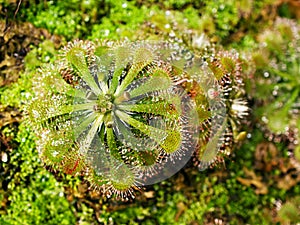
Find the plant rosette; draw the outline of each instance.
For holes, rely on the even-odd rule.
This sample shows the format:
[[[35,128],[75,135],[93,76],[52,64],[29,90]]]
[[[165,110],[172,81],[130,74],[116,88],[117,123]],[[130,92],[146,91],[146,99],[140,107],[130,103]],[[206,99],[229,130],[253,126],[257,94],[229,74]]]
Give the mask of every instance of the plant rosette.
[[[94,42],[77,40],[70,43],[63,49],[58,62],[43,67],[34,79],[34,96],[27,106],[28,119],[38,138],[37,147],[41,157],[45,163],[72,175],[81,174],[90,182],[91,186],[99,190],[108,197],[112,196],[126,200],[134,197],[134,189],[159,182],[173,175],[186,165],[190,158],[196,156],[198,168],[204,170],[214,162],[222,146],[229,121],[227,114],[226,101],[223,94],[229,92],[222,87],[219,77],[216,77],[206,60],[194,54],[179,44],[164,42],[154,42],[146,41],[130,42],[126,41],[120,42],[100,41]]]

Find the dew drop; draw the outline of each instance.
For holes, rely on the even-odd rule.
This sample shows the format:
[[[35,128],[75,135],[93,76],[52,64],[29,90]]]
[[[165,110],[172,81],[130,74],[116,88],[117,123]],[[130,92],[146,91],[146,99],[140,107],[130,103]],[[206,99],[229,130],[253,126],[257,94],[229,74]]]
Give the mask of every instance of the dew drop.
[[[2,151],[1,160],[2,162],[6,163],[8,161],[8,157],[7,153],[3,152]]]
[[[268,123],[269,121],[265,115],[264,117],[263,115],[262,120],[264,123]]]
[[[265,78],[268,78],[270,74],[268,73],[270,72],[264,72],[264,74],[263,74]]]
[[[192,56],[191,52],[189,52],[183,57],[187,60],[189,60],[193,57]]]
[[[38,111],[36,110],[32,110],[32,112],[35,119],[36,117],[36,119],[40,117],[40,115]]]
[[[169,34],[170,39],[171,38],[174,38],[175,36],[175,34],[172,30]]]

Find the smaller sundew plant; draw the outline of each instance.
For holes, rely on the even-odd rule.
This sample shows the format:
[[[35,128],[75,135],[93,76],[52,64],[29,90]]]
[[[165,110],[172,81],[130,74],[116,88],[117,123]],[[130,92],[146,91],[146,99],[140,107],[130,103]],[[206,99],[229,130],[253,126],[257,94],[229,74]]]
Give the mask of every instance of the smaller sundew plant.
[[[235,88],[230,87],[234,76],[234,59],[230,56],[224,56],[220,63],[209,63],[201,57],[193,55],[190,51],[178,44],[165,42],[148,42],[144,41],[132,42],[118,42],[102,41],[94,42],[77,40],[70,43],[62,50],[60,58],[56,63],[44,67],[35,79],[33,88],[35,95],[27,106],[28,118],[38,138],[37,144],[40,155],[46,164],[73,175],[79,174],[84,176],[89,183],[108,197],[112,196],[125,200],[134,197],[134,189],[164,180],[177,172],[193,157],[199,169],[205,169],[217,160],[218,154],[226,149],[232,140],[232,130],[228,129],[231,120],[228,112],[235,112],[238,119],[240,107],[246,107],[244,103],[236,106],[240,101],[227,100]],[[229,111],[227,102],[234,106]]]
[[[256,77],[257,75],[256,84],[258,87],[262,86],[263,95],[259,91],[256,98],[262,98],[263,102],[263,106],[257,110],[260,114],[261,120],[271,132],[277,135],[283,134],[291,128],[294,129],[299,123],[299,104],[300,82],[300,62],[299,58],[300,52],[300,26],[294,21],[284,18],[277,18],[272,28],[266,29],[258,37],[260,44],[258,53],[253,54],[253,59],[257,66]],[[265,56],[262,66],[258,61],[264,57],[261,56]],[[268,110],[263,109],[266,104],[269,105]]]

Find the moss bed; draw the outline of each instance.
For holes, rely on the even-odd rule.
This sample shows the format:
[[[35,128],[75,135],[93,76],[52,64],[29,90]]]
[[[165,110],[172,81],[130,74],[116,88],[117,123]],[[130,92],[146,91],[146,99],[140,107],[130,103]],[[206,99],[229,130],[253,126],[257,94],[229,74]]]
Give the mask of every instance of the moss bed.
[[[144,1],[80,0],[52,1],[24,0],[0,0],[0,176],[0,224],[140,224],[180,224],[184,225],[209,224],[300,224],[300,131],[299,106],[300,74],[300,5],[298,1],[256,0],[212,0],[195,1],[187,0],[171,1],[149,0]],[[199,171],[195,168],[187,166],[174,176],[160,183],[142,188],[134,200],[123,202],[101,196],[97,191],[89,190],[88,184],[82,181],[81,177],[74,177],[44,166],[39,158],[33,133],[25,124],[23,108],[31,90],[32,80],[40,66],[55,60],[59,49],[68,42],[77,38],[91,40],[101,39],[110,40],[150,40],[171,39],[174,35],[188,45],[204,33],[210,42],[227,50],[235,49],[246,59],[252,59],[242,64],[248,103],[252,114],[242,128],[247,132],[243,143],[236,143],[232,155],[219,165],[204,171]]]

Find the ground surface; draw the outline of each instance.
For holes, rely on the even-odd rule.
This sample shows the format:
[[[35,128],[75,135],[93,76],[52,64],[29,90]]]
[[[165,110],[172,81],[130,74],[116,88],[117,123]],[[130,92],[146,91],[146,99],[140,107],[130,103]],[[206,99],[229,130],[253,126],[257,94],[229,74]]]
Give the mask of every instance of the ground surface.
[[[299,48],[300,33],[299,22],[300,5],[298,1],[277,1],[273,0],[255,1],[228,1],[222,0],[194,2],[189,0],[175,1],[125,1],[117,3],[113,1],[42,1],[26,0],[22,1],[0,0],[0,142],[0,216],[0,224],[177,224],[300,224],[300,196],[299,104],[300,74],[299,49],[290,46],[293,42]],[[188,44],[198,35],[205,33],[211,42],[226,49],[234,49],[253,60],[253,64],[244,63],[246,89],[251,115],[242,130],[246,130],[247,138],[241,143],[235,145],[232,155],[216,167],[203,171],[188,166],[179,173],[164,182],[146,188],[137,194],[136,199],[129,202],[122,202],[102,197],[95,191],[88,190],[88,184],[81,182],[80,178],[63,174],[44,167],[35,148],[34,136],[24,122],[23,108],[31,88],[31,80],[40,66],[55,60],[58,49],[69,41],[76,38],[93,40],[98,39],[118,40],[127,38],[131,40],[168,38],[170,31]],[[289,30],[281,30],[289,26],[294,33],[289,36]],[[288,110],[283,110],[283,105],[289,105]],[[282,28],[279,24],[288,24]]]

